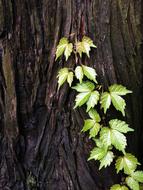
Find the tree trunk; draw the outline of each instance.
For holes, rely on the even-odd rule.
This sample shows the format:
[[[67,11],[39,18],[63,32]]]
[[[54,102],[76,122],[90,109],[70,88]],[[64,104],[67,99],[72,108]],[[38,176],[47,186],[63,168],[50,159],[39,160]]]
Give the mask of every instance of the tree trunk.
[[[56,76],[59,69],[64,66],[75,67],[74,58],[70,58],[67,64],[64,59],[55,62],[55,52],[57,44],[60,38],[64,36],[72,38],[74,33],[79,39],[84,35],[89,36],[94,41],[97,46],[97,50],[92,50],[90,59],[83,59],[84,64],[92,66],[96,68],[98,75],[99,81],[107,86],[113,83],[120,83],[126,86],[134,92],[127,100],[126,119],[131,125],[135,129],[135,133],[129,136],[128,140],[129,144],[129,150],[141,158],[142,154],[140,150],[143,135],[142,128],[143,123],[142,116],[143,110],[142,87],[142,65],[143,57],[141,56],[142,50],[143,14],[143,3],[139,0],[40,0],[0,0],[0,105],[0,189],[5,190],[98,190],[109,189],[110,185],[118,181],[112,166],[109,169],[98,171],[98,165],[95,161],[86,162],[90,151],[93,145],[86,135],[80,133],[83,124],[83,120],[86,116],[84,109],[77,109],[73,110],[75,94],[65,84],[59,92],[57,89],[57,80]]]

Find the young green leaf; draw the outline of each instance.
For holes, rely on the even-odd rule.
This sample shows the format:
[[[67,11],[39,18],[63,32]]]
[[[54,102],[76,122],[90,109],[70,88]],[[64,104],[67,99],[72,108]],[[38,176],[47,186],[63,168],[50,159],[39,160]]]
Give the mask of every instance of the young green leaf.
[[[75,74],[76,78],[81,82],[79,83],[82,83],[83,77],[84,75],[83,70],[81,66],[77,66],[75,70]]]
[[[133,178],[137,181],[141,183],[143,183],[143,171],[136,171],[131,174],[132,178]]]
[[[93,91],[93,93],[92,91],[88,101],[87,102],[87,113],[92,107],[93,109],[95,105],[97,105],[99,98],[99,92],[97,91]]]
[[[96,122],[100,122],[101,120],[100,116],[96,110],[92,108],[91,108],[88,113],[91,119],[95,120]]]
[[[87,81],[83,82],[81,84],[79,83],[75,86],[71,88],[74,89],[78,92],[91,92],[95,89],[95,85],[91,82],[90,81]]]
[[[100,105],[101,103],[101,108],[105,109],[104,110],[104,114],[106,114],[107,110],[107,108],[108,110],[111,104],[111,97],[109,93],[108,92],[104,92],[101,96]]]
[[[117,171],[118,174],[120,170],[124,169],[124,173],[127,174],[131,174],[136,168],[139,163],[138,162],[137,158],[133,155],[129,153],[126,153],[124,156],[120,157],[116,160],[116,164],[115,164]]]
[[[96,136],[100,130],[101,127],[99,123],[95,123],[94,125],[90,130],[89,134],[90,134],[89,138],[92,138]]]
[[[91,92],[83,92],[81,93],[80,93],[77,95],[75,100],[76,104],[74,108],[79,107],[80,107],[87,102],[91,94]]]
[[[109,151],[108,151],[104,157],[100,160],[100,165],[99,170],[104,167],[105,168],[108,166],[110,166],[113,160],[114,156],[113,152]]]
[[[129,189],[136,190],[140,190],[139,185],[139,184],[136,180],[131,177],[127,177],[126,180],[127,185],[131,188]]]
[[[103,146],[103,145],[102,141],[98,138],[93,138],[93,141],[97,144],[95,145],[99,148],[102,148]]]
[[[117,84],[114,84],[109,87],[109,92],[113,92],[118,95],[123,96],[121,95],[125,95],[129,93],[131,93],[133,92],[129,90],[125,87],[121,85]]]
[[[58,73],[58,88],[60,88],[64,83],[67,79],[69,73],[68,68],[62,68],[64,69],[60,69]]]
[[[97,83],[96,78],[97,75],[95,69],[92,68],[87,66],[82,65],[83,72],[86,77],[91,80],[95,82],[96,83]]]
[[[125,152],[125,150],[127,143],[126,137],[121,133],[119,131],[112,129],[111,132],[111,142],[114,147],[118,150],[123,152],[124,154]]]
[[[96,160],[100,160],[101,159],[106,155],[107,151],[107,149],[103,147],[101,148],[96,147],[91,151],[90,158],[89,156],[88,160],[92,160],[92,159]]]
[[[111,132],[110,128],[104,127],[103,127],[100,132],[100,138],[103,143],[103,144],[105,147],[109,147],[112,143],[111,142]]]
[[[109,121],[109,124],[111,128],[116,130],[122,133],[125,133],[135,131],[131,128],[127,126],[129,125],[124,121],[122,121],[117,119],[113,119]]]
[[[123,185],[122,187],[120,184],[116,184],[114,185],[109,189],[112,190],[130,190],[125,186]]]
[[[91,119],[88,119],[84,120],[84,125],[82,131],[83,132],[85,132],[92,128],[95,124],[95,121]]]
[[[70,87],[71,87],[71,85],[73,81],[73,72],[69,72],[68,74],[67,81]]]
[[[56,54],[56,61],[64,52],[65,58],[66,56],[66,61],[67,61],[69,56],[70,56],[73,49],[73,47],[72,43],[69,43],[67,38],[63,37],[63,39],[62,37],[57,47]]]
[[[116,109],[117,110],[121,111],[124,117],[125,115],[125,108],[126,104],[124,99],[115,93],[113,91],[111,94],[111,99],[113,104]]]

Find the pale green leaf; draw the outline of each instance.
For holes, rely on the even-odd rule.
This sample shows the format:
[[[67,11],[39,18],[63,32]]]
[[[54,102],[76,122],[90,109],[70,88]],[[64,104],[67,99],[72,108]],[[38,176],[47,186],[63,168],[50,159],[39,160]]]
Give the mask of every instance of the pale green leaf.
[[[90,130],[89,134],[90,134],[89,138],[92,138],[96,136],[100,130],[101,127],[99,123],[95,123],[94,125]]]
[[[101,167],[107,168],[105,167],[110,166],[113,160],[114,156],[113,152],[109,151],[108,151],[104,157],[100,160],[100,165],[99,169],[103,168]]]
[[[82,84],[79,83],[75,86],[71,88],[74,89],[78,92],[92,92],[94,90],[95,86],[92,82],[88,81],[84,82],[80,83]]]
[[[73,81],[73,72],[69,72],[68,74],[67,81],[70,87],[71,87],[71,85]]]
[[[80,93],[77,95],[75,100],[76,104],[74,108],[79,107],[80,107],[87,102],[90,96],[91,92],[83,92],[81,93]]]
[[[64,54],[66,58],[66,62],[67,61],[73,50],[73,45],[74,44],[70,43],[66,45],[65,49]]]
[[[125,185],[121,186],[120,184],[116,184],[114,185],[109,189],[112,190],[129,190],[128,187],[124,186]]]
[[[126,104],[124,99],[115,93],[112,92],[111,95],[111,99],[113,104],[116,109],[117,110],[121,111],[124,117],[125,115],[125,108]]]
[[[119,131],[112,129],[111,132],[111,142],[114,147],[118,150],[122,151],[124,153],[126,145],[127,145],[126,137],[121,133]]]
[[[114,84],[110,86],[109,89],[110,93],[114,92],[115,94],[120,95],[125,95],[129,93],[131,93],[133,92],[129,90],[125,87],[121,85],[118,84]]]
[[[103,148],[105,147],[100,148],[96,147],[91,151],[90,156],[88,160],[92,160],[92,159],[96,160],[100,160],[101,159],[106,155],[107,149]]]
[[[101,103],[101,108],[105,109],[104,110],[104,114],[105,113],[107,112],[107,108],[108,110],[111,104],[111,97],[109,93],[108,92],[104,92],[101,96],[100,105]]]
[[[122,121],[117,119],[113,119],[109,121],[109,124],[111,128],[117,130],[122,133],[126,133],[131,131],[135,131],[131,128],[127,126],[129,125],[124,121]]]
[[[84,75],[83,70],[81,66],[77,66],[75,70],[75,74],[76,78],[81,82],[79,83],[82,83],[83,77]]]
[[[136,180],[131,177],[127,177],[126,180],[127,185],[131,188],[129,189],[136,190],[140,190],[139,185],[139,184]]]
[[[143,183],[143,171],[136,171],[132,173],[132,177],[137,181],[141,183]]]
[[[67,79],[69,73],[68,68],[62,68],[64,69],[60,69],[58,73],[58,88],[60,88],[64,83]]]
[[[68,44],[68,39],[64,37],[62,38],[61,39],[57,47],[56,54],[56,60],[64,53],[65,49]]]
[[[131,174],[136,168],[138,164],[138,162],[137,158],[133,155],[129,153],[126,153],[124,156],[120,157],[116,160],[116,164],[115,165],[117,170],[117,174],[120,170],[124,169],[124,173],[127,174]]]
[[[82,65],[83,72],[86,77],[91,80],[95,82],[96,83],[97,83],[96,78],[96,74],[97,76],[95,69],[92,68],[87,66]]]
[[[91,118],[97,122],[100,122],[101,120],[100,116],[96,110],[92,108],[91,108],[88,113],[90,117]]]
[[[104,145],[104,146],[109,147],[111,144],[111,130],[109,128],[105,127],[103,127],[100,132],[100,138]]]
[[[80,57],[82,57],[82,53],[85,53],[85,49],[83,43],[81,42],[77,42],[76,45],[76,50],[78,54],[79,52]]]
[[[92,107],[93,109],[95,105],[97,105],[99,98],[99,92],[98,91],[95,91],[91,92],[91,94],[87,103],[86,102],[87,106],[87,113]]]
[[[102,148],[103,146],[103,145],[102,141],[98,138],[93,138],[94,142],[95,142],[97,147]]]
[[[82,132],[86,132],[87,131],[93,127],[95,123],[95,121],[91,119],[87,119],[84,121],[84,125],[82,131]]]

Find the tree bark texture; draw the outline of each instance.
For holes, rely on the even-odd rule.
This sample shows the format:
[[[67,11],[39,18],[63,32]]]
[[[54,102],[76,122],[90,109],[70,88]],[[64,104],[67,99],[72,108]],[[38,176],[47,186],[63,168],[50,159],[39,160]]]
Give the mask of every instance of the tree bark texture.
[[[143,111],[142,86],[142,66],[143,58],[142,54],[143,26],[143,2],[140,0],[0,0],[0,190],[100,190],[109,189],[110,185],[120,180],[115,176],[115,171],[112,166],[109,169],[98,171],[98,165],[95,161],[87,162],[88,155],[93,145],[86,135],[80,133],[83,124],[83,120],[87,117],[84,108],[73,110],[75,94],[66,84],[59,92],[57,89],[57,81],[56,77],[58,70],[64,66],[75,67],[75,62],[72,56],[67,64],[63,58],[55,62],[55,53],[57,44],[60,38],[64,36],[69,37],[73,41],[73,33],[80,39],[83,35],[87,35],[94,41],[97,46],[97,50],[92,50],[90,59],[83,58],[83,63],[94,67],[97,71],[100,83],[104,83],[105,87],[113,83],[120,83],[126,86],[133,91],[133,94],[127,98],[126,119],[135,130],[135,133],[128,137],[129,151],[138,155],[141,163],[143,159],[143,152],[140,147],[143,142],[143,121],[142,117]],[[117,117],[117,113],[111,117]]]

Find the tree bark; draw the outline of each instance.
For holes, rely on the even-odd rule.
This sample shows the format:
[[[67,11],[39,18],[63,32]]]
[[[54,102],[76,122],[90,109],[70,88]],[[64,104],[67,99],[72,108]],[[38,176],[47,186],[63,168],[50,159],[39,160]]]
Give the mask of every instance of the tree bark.
[[[86,135],[80,133],[83,124],[83,120],[87,117],[84,108],[73,110],[75,94],[65,85],[59,92],[57,89],[57,71],[64,66],[75,67],[74,57],[71,57],[67,64],[64,59],[55,62],[55,53],[57,44],[60,38],[64,36],[69,37],[73,41],[73,33],[80,39],[83,35],[87,35],[94,41],[97,46],[97,50],[92,50],[90,59],[83,58],[83,63],[92,66],[97,70],[99,81],[107,87],[111,83],[120,83],[126,86],[133,91],[133,94],[127,98],[126,119],[135,130],[135,133],[129,136],[128,140],[129,146],[129,151],[138,156],[141,162],[142,155],[140,147],[143,135],[142,128],[143,123],[142,116],[143,110],[142,87],[142,66],[143,58],[142,54],[143,10],[143,4],[141,0],[40,0],[0,0],[0,109],[0,189],[5,190],[95,190],[101,190],[108,189],[111,185],[120,179],[116,176],[112,166],[109,169],[98,171],[98,165],[95,161],[87,162],[88,155],[93,145]],[[112,115],[114,118],[118,115]]]

